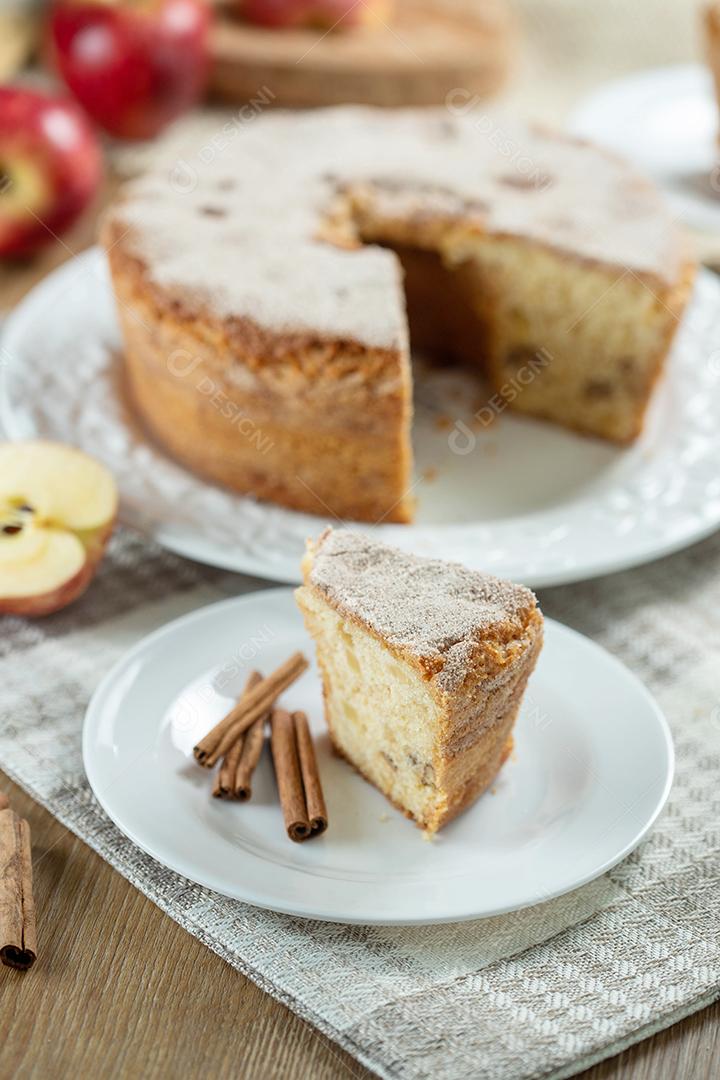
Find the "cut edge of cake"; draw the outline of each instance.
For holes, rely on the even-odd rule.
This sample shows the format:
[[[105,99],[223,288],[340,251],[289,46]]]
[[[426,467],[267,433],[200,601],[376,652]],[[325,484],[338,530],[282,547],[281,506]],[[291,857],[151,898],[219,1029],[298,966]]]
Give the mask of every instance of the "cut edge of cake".
[[[532,591],[455,564],[406,554],[354,531],[326,529],[316,541],[309,541],[303,564],[304,583],[295,594],[309,632],[315,640],[323,688],[326,720],[333,748],[430,837],[470,805],[491,785],[512,750],[512,730],[524,692],[542,646],[543,619]]]

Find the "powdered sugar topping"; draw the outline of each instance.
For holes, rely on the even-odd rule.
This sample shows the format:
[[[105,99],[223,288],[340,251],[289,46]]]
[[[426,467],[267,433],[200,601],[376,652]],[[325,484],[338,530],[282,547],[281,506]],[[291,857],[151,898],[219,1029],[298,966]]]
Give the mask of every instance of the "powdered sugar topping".
[[[483,233],[524,236],[577,257],[672,281],[680,268],[681,250],[667,210],[653,187],[612,156],[577,142],[471,112],[453,116],[448,110],[383,111],[356,106],[299,113],[270,112],[240,127],[210,161],[203,152],[212,143],[194,128],[188,145],[177,132],[148,174],[131,184],[125,199],[113,213],[127,241],[146,262],[156,283],[197,295],[221,316],[250,317],[269,329],[311,332],[380,347],[396,347],[406,342],[406,323],[398,263],[392,252],[371,245],[348,251],[318,239],[319,226],[339,191],[353,185],[370,185],[387,210],[419,222],[433,214],[445,220],[474,221]]]
[[[527,588],[467,569],[459,564],[409,555],[353,530],[327,530],[317,543],[310,580],[337,609],[354,617],[394,645],[408,650],[420,659],[428,661],[439,669],[438,685],[449,691],[462,680],[469,657],[477,641],[501,627],[510,624],[518,635],[522,633],[529,614],[536,606],[534,594]]]

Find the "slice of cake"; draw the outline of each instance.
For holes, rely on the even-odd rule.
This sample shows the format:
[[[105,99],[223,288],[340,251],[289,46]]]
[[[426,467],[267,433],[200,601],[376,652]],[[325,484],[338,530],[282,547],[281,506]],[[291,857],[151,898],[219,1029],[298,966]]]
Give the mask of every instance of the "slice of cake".
[[[527,682],[542,646],[543,618],[531,590],[448,562],[411,556],[353,531],[328,529],[309,547],[303,563],[304,585],[295,593],[307,627],[316,642],[330,736],[337,751],[430,835],[471,804],[491,783],[512,749],[512,729]]]

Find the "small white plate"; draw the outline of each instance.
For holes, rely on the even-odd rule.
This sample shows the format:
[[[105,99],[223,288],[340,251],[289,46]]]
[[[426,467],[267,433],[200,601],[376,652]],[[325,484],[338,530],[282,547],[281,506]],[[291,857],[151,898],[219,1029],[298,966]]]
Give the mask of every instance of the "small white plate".
[[[646,70],[606,84],[582,101],[572,114],[569,128],[575,133],[613,149],[653,178],[666,193],[677,215],[695,229],[720,232],[720,148],[717,141],[720,121],[710,73],[698,64]]]
[[[720,526],[720,282],[710,273],[703,274],[671,355],[667,374],[655,396],[643,435],[632,448],[623,449],[506,412],[480,431],[472,423],[481,390],[478,380],[461,371],[428,371],[415,365],[416,413],[413,434],[417,467],[413,491],[419,502],[414,525],[362,525],[392,544],[414,553],[444,558],[537,587],[574,582],[647,562],[699,540]],[[335,522],[235,495],[206,482],[176,464],[149,440],[124,401],[119,358],[121,343],[104,256],[93,250],[62,266],[35,288],[7,320],[0,353],[0,417],[11,437],[42,436],[78,445],[105,462],[119,481],[122,520],[182,555],[228,569],[286,582],[297,582],[306,538]]]
[[[552,621],[516,726],[516,749],[491,790],[431,842],[331,751],[322,720],[321,685],[313,668],[284,695],[287,704],[307,711],[315,734],[330,823],[327,834],[298,846],[286,838],[267,747],[257,772],[252,801],[242,805],[213,800],[211,775],[193,762],[192,745],[229,709],[253,666],[267,673],[297,648],[309,653],[310,646],[290,589],[274,589],[215,604],[171,623],[139,643],[115,666],[96,691],[86,715],[83,743],[85,769],[96,796],[113,821],[135,843],[168,867],[211,889],[255,905],[299,916],[342,922],[393,924],[431,923],[484,917],[535,904],[573,889],[605,872],[629,853],[651,827],[668,796],[673,770],[673,748],[667,724],[649,693],[622,664],[586,638]]]

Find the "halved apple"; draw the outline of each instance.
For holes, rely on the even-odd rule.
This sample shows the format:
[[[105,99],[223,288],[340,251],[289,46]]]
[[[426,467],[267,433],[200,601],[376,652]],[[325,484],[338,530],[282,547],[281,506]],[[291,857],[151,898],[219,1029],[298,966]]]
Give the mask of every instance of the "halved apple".
[[[90,583],[101,560],[117,516],[118,497],[115,480],[106,468],[79,450],[56,443],[40,441],[23,441],[0,444],[0,613],[27,616],[46,615],[59,610],[78,598]]]

